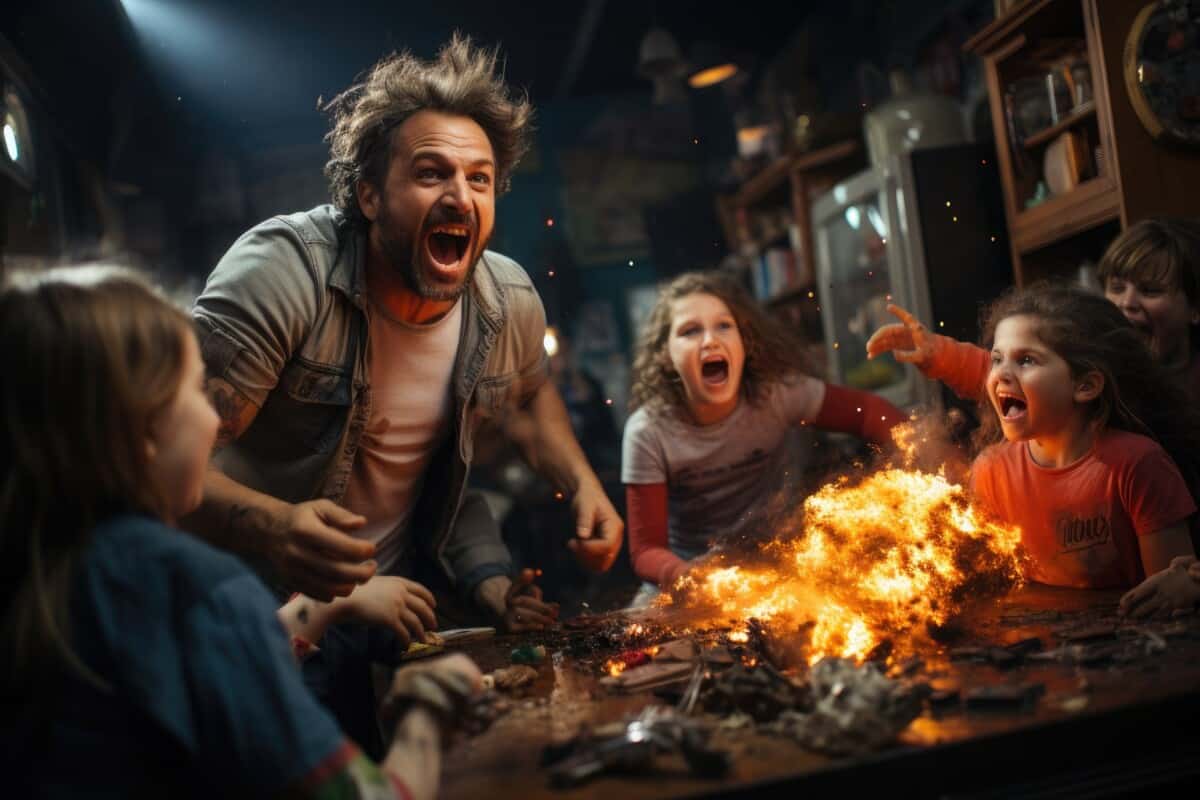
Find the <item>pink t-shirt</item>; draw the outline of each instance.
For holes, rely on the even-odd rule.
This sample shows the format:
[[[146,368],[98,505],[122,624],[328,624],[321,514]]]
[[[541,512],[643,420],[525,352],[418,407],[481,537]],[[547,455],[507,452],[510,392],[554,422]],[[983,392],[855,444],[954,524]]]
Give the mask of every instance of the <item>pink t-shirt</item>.
[[[1197,510],[1179,469],[1161,446],[1147,437],[1111,428],[1101,433],[1089,454],[1062,469],[1041,467],[1033,461],[1026,442],[1007,442],[990,447],[979,456],[972,467],[971,487],[976,496],[999,518],[1022,529],[1022,542],[1033,561],[1032,579],[1047,584],[1079,588],[1116,588],[1133,586],[1145,578],[1137,538],[1182,522]]]

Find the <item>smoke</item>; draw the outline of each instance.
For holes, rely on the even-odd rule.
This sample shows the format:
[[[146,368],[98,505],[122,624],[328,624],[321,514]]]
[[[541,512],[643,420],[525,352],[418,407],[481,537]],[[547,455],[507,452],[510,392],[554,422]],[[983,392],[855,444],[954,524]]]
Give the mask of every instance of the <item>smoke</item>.
[[[752,510],[746,522],[720,539],[709,553],[696,560],[695,564],[734,563],[748,566],[769,563],[772,557],[763,555],[763,544],[802,537],[804,533],[801,508],[806,498],[827,485],[842,482],[858,483],[870,475],[885,469],[903,469],[943,475],[951,483],[965,485],[969,474],[970,455],[962,444],[969,421],[959,409],[952,409],[947,413],[934,409],[914,412],[907,422],[897,425],[892,431],[893,442],[888,447],[870,446],[870,456],[852,458],[848,464],[844,458],[828,464],[829,468],[821,471],[819,463],[809,467],[806,481],[801,464],[789,464],[787,477],[777,476],[780,487],[762,507]],[[799,450],[809,450],[809,441],[817,437],[805,437]]]

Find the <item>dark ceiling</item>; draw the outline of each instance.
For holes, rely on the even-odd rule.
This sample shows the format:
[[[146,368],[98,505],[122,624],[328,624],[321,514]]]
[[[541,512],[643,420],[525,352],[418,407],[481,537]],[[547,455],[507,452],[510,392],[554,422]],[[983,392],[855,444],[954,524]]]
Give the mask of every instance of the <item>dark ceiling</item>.
[[[144,116],[146,102],[164,106],[164,124],[180,122],[185,130],[229,137],[247,147],[279,140],[310,141],[325,128],[316,110],[318,98],[329,98],[382,55],[402,47],[431,56],[456,28],[502,48],[509,82],[527,88],[537,105],[595,95],[652,91],[649,81],[636,76],[639,45],[646,31],[656,24],[671,30],[684,50],[698,40],[711,40],[763,62],[780,49],[815,3],[744,0],[734,3],[651,2],[632,0],[586,0],[582,2],[514,2],[402,3],[380,0],[92,0],[41,0],[5,12],[0,32],[30,67],[60,122],[93,148],[98,119],[132,110]]]

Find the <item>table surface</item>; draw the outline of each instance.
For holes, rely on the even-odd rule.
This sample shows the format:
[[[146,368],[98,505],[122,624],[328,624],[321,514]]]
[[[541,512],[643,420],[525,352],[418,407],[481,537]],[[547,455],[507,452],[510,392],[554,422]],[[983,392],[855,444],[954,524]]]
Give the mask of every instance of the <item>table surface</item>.
[[[1071,736],[1129,724],[1128,713],[1166,702],[1169,709],[1200,697],[1200,615],[1138,626],[1159,633],[1167,648],[1131,660],[1085,667],[1072,663],[1027,660],[1013,669],[1000,669],[987,663],[951,658],[951,650],[973,645],[1005,645],[1038,636],[1048,651],[1063,643],[1059,634],[1097,623],[1116,622],[1117,593],[1027,586],[974,611],[961,641],[923,653],[922,677],[966,688],[1003,684],[1043,683],[1046,691],[1031,708],[994,711],[967,710],[960,705],[948,710],[925,710],[892,745],[879,753],[857,758],[835,758],[806,750],[790,739],[749,729],[718,730],[712,742],[732,752],[733,768],[720,782],[690,777],[681,759],[660,758],[653,772],[636,775],[605,775],[568,790],[552,788],[539,760],[545,745],[566,740],[585,727],[621,720],[650,704],[665,702],[650,693],[614,695],[599,687],[599,669],[557,650],[538,669],[538,679],[486,732],[457,742],[444,758],[442,798],[618,798],[622,800],[736,791],[788,782],[799,786],[808,778],[853,770],[860,773],[874,765],[903,762],[925,754],[970,756],[970,746],[995,751],[1007,743],[1059,742],[1073,723]],[[529,637],[501,636],[463,647],[487,671],[509,665],[509,652]],[[1121,632],[1124,637],[1144,635],[1126,626]],[[1040,730],[1050,734],[1040,739],[1033,735]],[[1157,709],[1150,718],[1163,719]]]

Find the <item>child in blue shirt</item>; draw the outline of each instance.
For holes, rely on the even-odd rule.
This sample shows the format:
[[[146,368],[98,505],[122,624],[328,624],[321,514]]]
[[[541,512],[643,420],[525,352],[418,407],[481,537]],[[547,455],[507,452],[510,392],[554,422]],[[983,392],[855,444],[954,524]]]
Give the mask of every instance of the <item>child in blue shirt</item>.
[[[481,679],[475,664],[461,656],[413,672],[399,671],[387,704],[396,733],[382,765],[367,759],[305,688],[271,594],[240,561],[170,526],[198,505],[218,420],[204,393],[204,369],[189,319],[128,272],[91,267],[57,270],[0,292],[0,327],[8,359],[0,386],[0,565],[0,632],[8,655],[0,664],[0,701],[6,709],[0,740],[13,797],[260,795],[431,797],[437,788],[440,736]],[[340,605],[314,606],[292,631],[318,639],[321,628],[342,614],[386,622],[388,583],[367,584]]]

